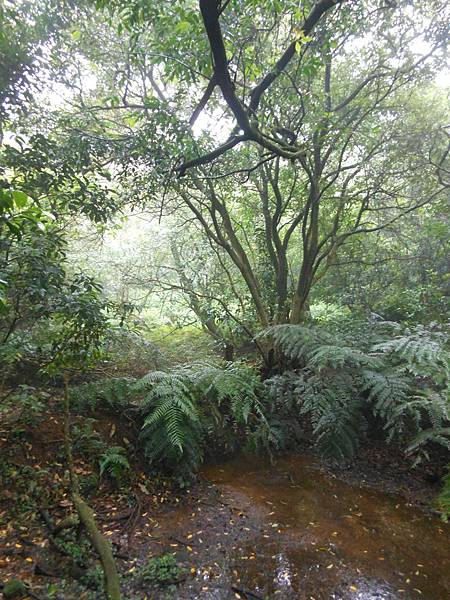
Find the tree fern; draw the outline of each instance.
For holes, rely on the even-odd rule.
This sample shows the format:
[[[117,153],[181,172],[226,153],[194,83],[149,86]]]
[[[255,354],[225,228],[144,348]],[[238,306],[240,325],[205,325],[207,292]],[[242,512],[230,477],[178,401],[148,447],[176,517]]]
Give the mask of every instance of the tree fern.
[[[407,330],[404,334],[396,336],[391,339],[375,345],[372,350],[375,352],[387,355],[390,360],[403,365],[414,375],[420,377],[432,377],[439,385],[447,382],[450,377],[450,354],[445,348],[449,336],[443,331],[432,331],[419,324],[413,331]]]
[[[333,336],[327,333],[322,329],[318,327],[311,327],[299,325],[293,325],[286,324],[270,327],[260,334],[261,337],[272,338],[276,344],[280,347],[285,355],[292,360],[307,360],[310,356],[312,352],[322,346],[333,342]]]
[[[328,344],[316,348],[309,353],[309,359],[307,363],[309,367],[320,371],[326,368],[330,368],[342,370],[346,367],[353,368],[366,367],[375,369],[380,367],[381,361],[374,356],[371,356],[355,348],[345,346]]]
[[[258,394],[261,387],[261,381],[253,369],[240,363],[228,363],[225,368],[221,368],[216,365],[205,365],[198,373],[196,380],[200,394],[219,407],[226,401],[228,401],[231,415],[239,424],[247,424],[251,414],[264,419],[263,409]]]
[[[400,326],[393,327],[390,322],[386,327],[377,322],[374,335],[368,326],[365,336],[370,340],[377,340],[376,344],[361,345],[361,334],[353,338],[345,331],[325,332],[322,327],[285,325],[270,328],[263,334],[272,338],[290,362],[290,369],[283,374],[274,376],[266,382],[266,389],[272,402],[295,418],[293,407],[297,406],[297,418],[308,417],[319,451],[328,456],[333,455],[337,458],[348,458],[354,453],[365,433],[367,424],[364,415],[371,414],[383,424],[388,441],[404,441],[409,444],[408,451],[422,453],[423,445],[430,440],[448,443],[442,429],[449,422],[448,375],[449,354],[444,347],[447,338],[446,334],[421,327],[398,335]],[[392,332],[396,334],[392,339],[379,340]]]
[[[146,456],[153,463],[159,463],[174,468],[184,467],[188,470],[193,469],[201,462],[208,437],[214,438],[217,431],[225,429],[233,424],[250,427],[250,420],[254,420],[253,429],[266,427],[269,436],[269,428],[258,393],[261,386],[259,379],[252,369],[239,363],[231,363],[224,366],[206,363],[194,363],[179,366],[167,372],[159,371],[150,373],[136,383],[134,390],[142,395],[142,410],[145,415],[141,437],[144,443]]]
[[[362,410],[363,403],[351,378],[346,377],[345,374],[335,374],[326,376],[319,374],[315,374],[304,380],[303,394],[301,398],[300,414],[310,417],[318,449],[327,458],[347,459],[352,457],[356,451],[362,433],[365,427],[365,421]]]
[[[203,458],[202,437],[202,428],[195,399],[191,391],[189,378],[184,367],[169,372],[157,371],[149,373],[135,384],[134,391],[143,395],[141,408],[144,418],[141,435],[145,450],[145,455],[150,462],[173,468],[183,461],[188,469],[195,468]]]

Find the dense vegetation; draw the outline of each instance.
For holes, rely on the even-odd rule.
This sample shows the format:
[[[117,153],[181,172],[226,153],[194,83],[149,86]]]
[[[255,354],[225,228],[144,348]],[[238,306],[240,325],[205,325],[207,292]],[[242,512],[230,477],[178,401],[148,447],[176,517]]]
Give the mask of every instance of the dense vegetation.
[[[448,241],[450,230],[450,174],[446,3],[439,0],[398,2],[217,0],[5,1],[0,6],[0,409],[5,458],[0,475],[0,487],[17,486],[18,520],[53,504],[43,480],[25,488],[26,465],[16,471],[12,448],[26,444],[26,435],[54,419],[62,418],[64,446],[54,459],[67,465],[67,478],[57,485],[71,496],[75,510],[101,560],[108,599],[120,598],[120,584],[111,548],[101,536],[87,502],[103,481],[125,493],[138,484],[141,469],[156,481],[169,476],[172,485],[187,486],[205,460],[239,451],[267,453],[315,451],[327,460],[350,464],[368,447],[387,444],[411,469],[443,480],[435,506],[444,519],[450,515],[450,478],[444,467],[450,460],[450,370]],[[60,537],[49,520],[52,544],[84,572],[84,586],[102,588],[102,577],[85,558],[89,553],[69,529]],[[176,583],[185,575],[169,554],[144,565],[138,577],[156,586]],[[95,465],[95,478],[80,477],[75,464],[79,456]],[[133,422],[132,434],[114,442],[115,423]],[[114,424],[109,443],[94,426],[96,418]]]

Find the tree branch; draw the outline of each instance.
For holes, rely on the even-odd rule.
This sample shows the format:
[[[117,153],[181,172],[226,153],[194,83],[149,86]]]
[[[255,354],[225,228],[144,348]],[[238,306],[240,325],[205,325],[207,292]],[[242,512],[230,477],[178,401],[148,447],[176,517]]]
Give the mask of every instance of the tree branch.
[[[257,110],[262,96],[265,92],[287,66],[295,54],[297,44],[302,41],[296,38],[288,47],[274,66],[265,76],[262,80],[253,90],[250,95],[250,112],[253,113]],[[302,30],[304,36],[308,36],[325,13],[338,4],[346,0],[321,0],[315,4],[310,13],[303,23]]]

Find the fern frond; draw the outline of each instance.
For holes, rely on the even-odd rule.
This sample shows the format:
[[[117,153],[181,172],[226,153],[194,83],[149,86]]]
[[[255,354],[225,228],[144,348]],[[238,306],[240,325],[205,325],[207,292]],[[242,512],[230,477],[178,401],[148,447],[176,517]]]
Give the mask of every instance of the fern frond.
[[[420,377],[430,377],[436,379],[437,383],[443,383],[450,379],[450,354],[445,347],[448,341],[448,335],[442,332],[434,332],[419,325],[414,330],[378,344],[372,347],[373,352],[386,355],[403,365],[414,375]]]
[[[135,387],[136,392],[142,395],[141,405],[144,416],[141,438],[144,444],[147,458],[152,462],[161,462],[174,468],[182,463],[189,469],[195,468],[203,458],[205,436],[215,431],[218,426],[225,428],[235,423],[248,427],[251,417],[258,421],[258,426],[268,428],[262,404],[258,396],[261,386],[259,378],[252,369],[239,363],[231,363],[224,366],[211,363],[194,363],[178,366],[170,371],[151,372],[139,381]]]
[[[260,337],[272,337],[276,344],[280,346],[285,355],[292,360],[307,360],[313,351],[326,344],[333,342],[333,337],[319,328],[297,325],[284,324],[271,327],[260,334]]]
[[[411,454],[415,453],[420,447],[430,442],[434,442],[442,445],[450,450],[450,427],[442,427],[440,428],[435,428],[427,429],[422,431],[417,435],[415,437],[409,445],[407,449],[407,453]]]
[[[308,362],[308,366],[313,369],[321,370],[325,368],[343,369],[345,367],[366,367],[374,369],[381,367],[381,360],[377,357],[366,354],[357,349],[346,346],[331,345],[329,344],[321,346],[310,352],[310,356]]]
[[[389,441],[426,429],[431,425],[435,431],[449,422],[449,401],[446,397],[449,365],[448,354],[444,347],[447,338],[445,334],[420,327],[398,336],[399,324],[379,322],[371,327],[377,331],[354,334],[353,327],[347,328],[351,334],[336,327],[334,332],[324,332],[321,327],[309,326],[280,325],[267,330],[264,335],[269,335],[297,368],[272,378],[264,383],[268,396],[281,410],[292,413],[297,405],[301,415],[307,415],[311,423],[318,447],[324,454],[345,457],[351,456],[365,432],[366,423],[362,414],[369,409],[382,423]],[[364,337],[378,342],[372,346],[362,341]],[[394,338],[386,340],[382,336],[397,334]]]
[[[442,519],[447,522],[450,516],[450,473],[443,478],[443,487],[440,493],[436,499],[436,504],[438,509],[442,515]]]
[[[112,446],[105,451],[100,458],[100,475],[107,473],[116,480],[120,480],[124,473],[131,468],[127,458],[125,449],[119,446]]]

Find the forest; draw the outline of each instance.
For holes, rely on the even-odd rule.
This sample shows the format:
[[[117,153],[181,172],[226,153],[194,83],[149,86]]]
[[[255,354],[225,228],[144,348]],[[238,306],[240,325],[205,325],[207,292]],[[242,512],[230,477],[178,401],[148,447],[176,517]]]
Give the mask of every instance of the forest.
[[[0,597],[42,600],[446,600],[450,595],[450,67],[448,57],[450,6],[443,0],[0,0]]]

